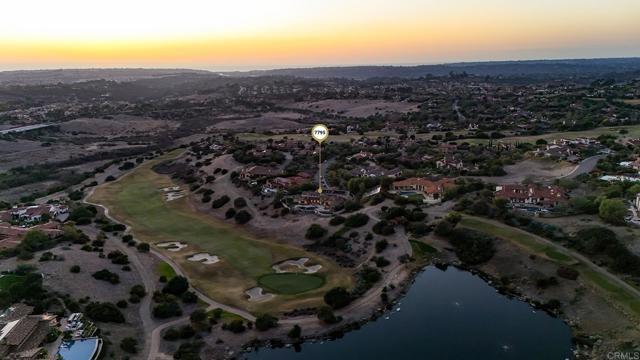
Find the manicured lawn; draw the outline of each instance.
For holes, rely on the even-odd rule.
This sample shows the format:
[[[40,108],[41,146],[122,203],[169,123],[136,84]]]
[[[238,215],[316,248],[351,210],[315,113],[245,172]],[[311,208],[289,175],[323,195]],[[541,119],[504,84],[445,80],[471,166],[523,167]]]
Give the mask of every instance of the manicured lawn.
[[[321,303],[323,293],[333,286],[351,287],[352,283],[350,272],[343,270],[331,261],[306,252],[300,248],[282,244],[253,236],[240,227],[226,223],[211,216],[193,209],[187,198],[165,201],[162,188],[175,186],[170,177],[158,174],[152,170],[152,166],[162,161],[178,156],[180,152],[174,152],[141,165],[131,173],[116,181],[98,187],[89,201],[105,205],[116,219],[129,225],[136,236],[142,240],[154,244],[172,241],[184,242],[189,246],[175,253],[161,248],[157,249],[176,262],[187,275],[194,286],[218,301],[256,311],[263,307],[276,308],[283,303],[288,303],[287,309],[295,306],[294,302],[300,300],[306,305],[310,304],[309,299],[315,299],[315,303]],[[267,303],[248,303],[244,291],[256,285],[259,277],[273,272],[271,265],[287,259],[309,257],[314,263],[322,265],[322,274],[326,279],[326,286],[313,292],[292,297],[277,297]],[[186,260],[189,254],[204,252],[220,257],[221,261],[213,265],[206,265]],[[167,269],[159,269],[160,274]]]
[[[162,262],[157,266],[156,271],[160,276],[164,276],[167,280],[170,280],[177,275],[174,269],[169,264],[165,262]]]
[[[296,273],[280,273],[278,274],[269,274],[261,276],[258,280],[258,284],[268,291],[278,294],[296,294],[306,292],[320,287],[324,285],[325,281],[323,278],[317,275]]]
[[[413,251],[414,257],[419,258],[425,257],[432,254],[437,253],[437,249],[423,242],[416,240],[409,240],[410,243]]]

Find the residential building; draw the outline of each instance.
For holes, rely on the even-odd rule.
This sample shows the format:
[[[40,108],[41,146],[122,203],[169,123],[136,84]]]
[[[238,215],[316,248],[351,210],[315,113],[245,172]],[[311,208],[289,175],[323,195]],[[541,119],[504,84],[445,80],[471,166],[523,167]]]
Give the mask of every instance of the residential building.
[[[561,187],[553,185],[541,186],[533,184],[513,184],[509,185],[502,185],[496,186],[495,196],[498,198],[503,198],[507,200],[512,204],[524,204],[543,207],[547,208],[551,208],[567,201],[568,199],[567,193],[565,189]]]
[[[435,203],[440,202],[446,189],[454,185],[453,179],[445,178],[434,181],[427,179],[414,177],[403,180],[393,182],[391,189],[392,192],[418,192],[423,194],[425,198],[424,202],[429,203]]]

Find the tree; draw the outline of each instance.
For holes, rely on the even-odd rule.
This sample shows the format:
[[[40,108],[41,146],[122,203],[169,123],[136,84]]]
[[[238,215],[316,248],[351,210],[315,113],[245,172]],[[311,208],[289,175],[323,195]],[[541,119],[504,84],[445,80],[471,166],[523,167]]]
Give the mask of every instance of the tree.
[[[81,269],[79,265],[74,265],[70,268],[70,272],[73,273],[78,273],[82,270]]]
[[[137,245],[137,250],[140,252],[149,252],[150,250],[150,245],[147,243],[142,242]]]
[[[91,302],[86,306],[85,310],[85,314],[91,319],[95,321],[106,322],[120,323],[124,323],[125,319],[123,315],[120,311],[114,304],[106,302]]]
[[[177,296],[179,296],[186,292],[189,288],[189,282],[185,277],[181,276],[176,276],[169,280],[163,289],[163,292]]]
[[[261,331],[265,331],[272,328],[276,327],[278,324],[278,319],[275,317],[269,314],[263,314],[259,316],[258,316],[255,321],[255,326],[257,330]]]
[[[146,296],[146,291],[143,285],[138,284],[133,286],[130,291],[130,294],[133,295],[137,296],[138,298],[142,298]]]
[[[300,338],[301,334],[301,327],[297,324],[295,324],[288,334],[288,337],[292,339],[296,339]]]
[[[245,210],[241,210],[234,216],[236,223],[240,224],[244,224],[250,221],[252,218],[251,214]]]
[[[601,201],[599,208],[599,215],[604,221],[614,225],[624,225],[626,216],[628,211],[623,201],[619,199],[605,199]]]
[[[345,288],[341,287],[337,287],[328,291],[324,296],[324,300],[327,305],[334,309],[338,309],[343,307],[349,304],[352,300],[351,295]]]
[[[321,226],[317,224],[314,224],[310,225],[306,232],[305,237],[312,240],[314,239],[318,239],[324,236],[327,232],[327,230]]]
[[[330,306],[323,306],[318,310],[317,315],[318,319],[322,321],[327,324],[334,324],[342,320],[341,316],[336,316]]]
[[[138,351],[137,347],[138,343],[136,339],[130,337],[126,337],[121,340],[120,347],[123,351],[128,352],[126,353],[136,354]]]

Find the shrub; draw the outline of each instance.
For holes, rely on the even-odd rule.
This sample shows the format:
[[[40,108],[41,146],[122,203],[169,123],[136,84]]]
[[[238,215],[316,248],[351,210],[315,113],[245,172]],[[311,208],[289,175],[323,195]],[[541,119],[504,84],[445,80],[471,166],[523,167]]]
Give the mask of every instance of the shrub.
[[[245,210],[241,210],[234,216],[236,223],[241,224],[245,224],[251,220],[252,218],[251,214]]]
[[[355,228],[360,227],[366,225],[369,219],[369,216],[365,214],[361,213],[357,213],[346,218],[344,225],[351,228]]]
[[[310,225],[306,232],[305,237],[308,239],[317,239],[323,237],[327,232],[327,230],[321,226],[317,224],[313,224],[311,225]]]
[[[301,327],[297,324],[295,324],[289,332],[288,335],[288,337],[292,339],[296,339],[300,338],[301,334]]]
[[[247,201],[243,198],[241,197],[234,199],[234,207],[237,208],[242,208],[246,206],[247,205]]]
[[[212,204],[212,208],[216,209],[221,207],[223,206],[230,201],[230,200],[229,196],[225,195],[224,195],[219,198],[213,201]]]
[[[352,300],[351,294],[343,287],[337,287],[328,291],[324,296],[324,300],[327,305],[334,309],[338,309],[343,307],[349,304]]]
[[[74,265],[70,268],[70,272],[73,273],[78,273],[82,270],[81,269],[79,265]]]
[[[269,314],[264,314],[257,317],[255,322],[255,326],[257,330],[261,331],[265,331],[272,328],[276,327],[278,324],[278,319],[275,317]]]
[[[112,284],[117,284],[120,282],[119,277],[117,274],[113,273],[106,269],[104,269],[94,273],[92,276],[96,279],[108,282]]]
[[[120,311],[114,304],[106,302],[90,302],[85,308],[85,314],[92,320],[106,323],[110,322],[117,323],[124,323],[125,319],[123,315]]]
[[[317,315],[318,319],[322,321],[327,324],[334,324],[342,320],[341,316],[336,316],[330,306],[324,306],[319,309],[318,310]]]
[[[380,253],[386,249],[388,245],[388,244],[387,240],[383,239],[381,240],[380,240],[375,243],[375,247],[376,253]]]
[[[140,253],[141,252],[145,253],[150,251],[150,245],[147,243],[142,242],[137,245],[137,249]]]
[[[346,219],[342,216],[337,215],[330,220],[329,223],[332,226],[337,226],[343,223]]]
[[[225,212],[225,217],[226,219],[230,219],[234,217],[235,216],[237,212],[235,208],[231,207]]]
[[[189,288],[189,282],[185,277],[181,276],[174,276],[164,287],[162,292],[170,294],[177,296],[179,296],[186,292]]]
[[[134,295],[138,297],[138,298],[142,298],[146,296],[146,291],[143,285],[135,285],[131,288],[130,293],[132,295]]]
[[[237,319],[227,323],[226,323],[222,325],[222,329],[225,330],[230,331],[234,333],[240,333],[245,332],[246,328],[243,321],[239,319]]]

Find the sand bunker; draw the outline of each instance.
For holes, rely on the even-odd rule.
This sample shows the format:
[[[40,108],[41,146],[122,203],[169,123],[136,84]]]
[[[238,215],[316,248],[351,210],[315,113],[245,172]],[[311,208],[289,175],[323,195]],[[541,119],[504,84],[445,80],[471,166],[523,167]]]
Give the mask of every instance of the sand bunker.
[[[158,247],[164,248],[168,250],[168,251],[177,252],[187,247],[187,244],[186,244],[179,242],[167,242],[163,243],[157,244]]]
[[[310,258],[303,257],[296,260],[291,259],[272,266],[272,269],[277,273],[282,273],[291,272],[286,270],[286,268],[291,266],[296,267],[304,271],[305,274],[311,274],[316,273],[323,267],[320,265],[306,266],[305,264]]]
[[[211,255],[207,253],[199,253],[193,255],[187,259],[187,260],[195,262],[200,262],[203,264],[209,265],[210,264],[214,264],[220,261],[219,257],[214,255]]]
[[[270,293],[264,293],[263,289],[260,287],[255,287],[245,291],[245,294],[249,297],[248,301],[252,302],[256,302],[265,301],[272,299],[275,295]]]
[[[164,191],[165,200],[168,201],[176,200],[185,196],[185,191],[181,190],[180,186],[172,186],[174,187],[170,187],[162,188],[163,193]]]

